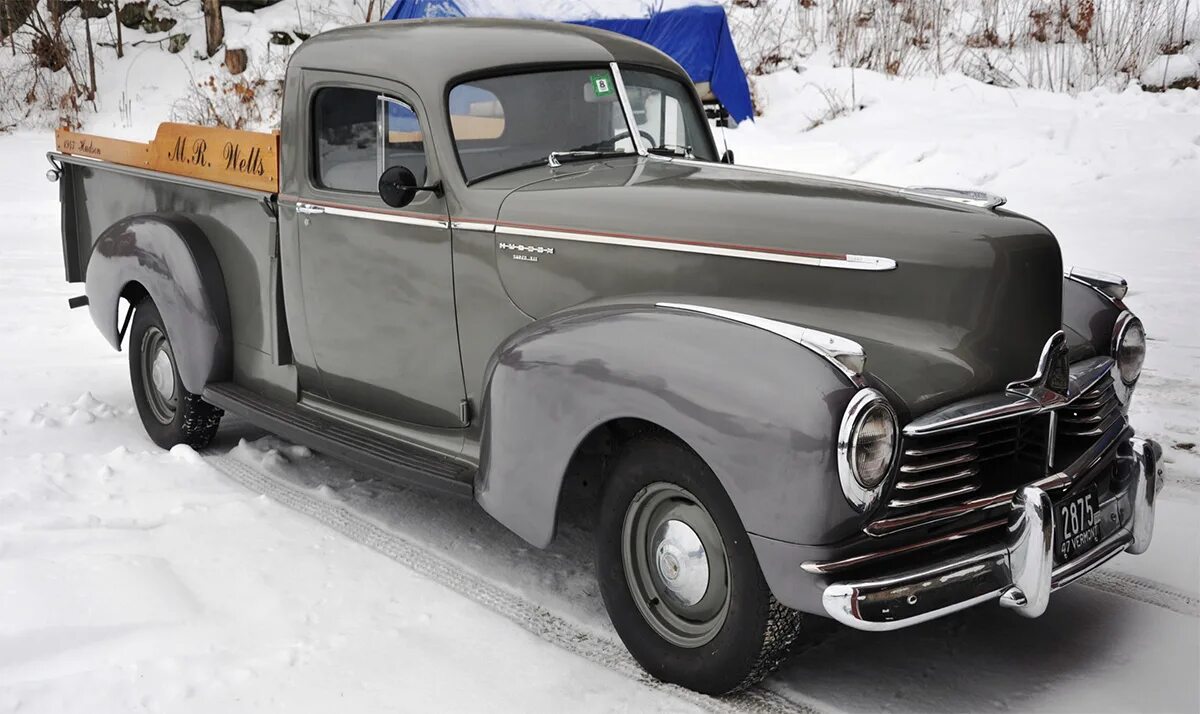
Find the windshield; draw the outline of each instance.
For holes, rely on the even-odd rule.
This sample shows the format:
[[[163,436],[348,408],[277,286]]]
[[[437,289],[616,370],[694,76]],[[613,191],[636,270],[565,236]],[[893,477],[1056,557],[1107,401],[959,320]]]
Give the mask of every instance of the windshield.
[[[643,143],[650,152],[665,155],[675,155],[709,161],[716,161],[715,151],[707,123],[697,108],[691,92],[677,80],[663,75],[644,71],[622,69],[623,81]]]
[[[547,164],[551,153],[556,153],[556,162],[637,154],[611,72],[606,66],[601,68],[542,71],[474,80],[454,86],[449,95],[449,110],[456,151],[468,183],[524,167]],[[637,98],[635,117],[640,107],[639,132],[648,148],[669,145],[688,146],[698,128],[707,130],[686,89],[675,80],[649,73],[635,71]],[[706,139],[694,143],[704,147],[703,158],[709,158],[711,142]]]

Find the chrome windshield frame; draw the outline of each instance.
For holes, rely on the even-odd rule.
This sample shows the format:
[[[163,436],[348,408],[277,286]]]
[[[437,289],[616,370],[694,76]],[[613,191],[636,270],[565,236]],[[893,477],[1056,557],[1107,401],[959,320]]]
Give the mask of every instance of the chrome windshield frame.
[[[627,123],[631,141],[638,155],[645,158],[649,153],[643,142],[627,92],[618,63],[614,61],[608,64],[615,83],[618,97],[625,119]]]

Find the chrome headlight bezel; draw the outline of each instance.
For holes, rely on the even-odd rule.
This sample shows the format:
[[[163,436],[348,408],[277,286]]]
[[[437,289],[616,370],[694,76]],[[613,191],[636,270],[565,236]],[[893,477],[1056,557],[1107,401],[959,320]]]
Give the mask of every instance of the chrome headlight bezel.
[[[1117,319],[1114,328],[1111,349],[1111,355],[1116,364],[1116,375],[1127,388],[1132,388],[1137,382],[1143,369],[1146,352],[1146,334],[1141,320],[1128,311],[1123,311]],[[1139,334],[1141,339],[1141,353],[1136,364],[1136,369],[1130,377],[1127,373],[1126,366],[1122,361],[1122,351],[1128,338],[1132,334]]]
[[[901,436],[895,409],[882,393],[874,389],[864,388],[853,396],[843,415],[838,434],[837,455],[839,478],[842,490],[848,502],[860,512],[870,509],[879,499],[887,484],[887,477],[894,468],[899,450]],[[886,426],[891,431],[892,447],[884,469],[874,478],[860,473],[858,461],[860,447],[859,440],[864,424],[875,418],[883,418]]]

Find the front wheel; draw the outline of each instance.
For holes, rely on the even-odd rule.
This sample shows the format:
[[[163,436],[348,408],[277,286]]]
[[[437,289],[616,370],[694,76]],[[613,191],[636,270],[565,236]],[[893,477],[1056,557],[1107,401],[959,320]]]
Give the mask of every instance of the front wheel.
[[[186,390],[179,374],[174,352],[160,313],[152,300],[146,298],[137,304],[128,341],[130,375],[136,405],[145,430],[155,444],[167,450],[181,443],[199,449],[208,445],[216,433],[223,411],[202,401],[200,396]]]
[[[800,614],[779,604],[770,593],[747,535],[728,496],[706,464],[683,444],[653,437],[632,443],[621,455],[606,484],[596,533],[598,581],[606,607],[616,630],[636,660],[654,677],[709,694],[723,694],[749,687],[775,668],[800,631]]]

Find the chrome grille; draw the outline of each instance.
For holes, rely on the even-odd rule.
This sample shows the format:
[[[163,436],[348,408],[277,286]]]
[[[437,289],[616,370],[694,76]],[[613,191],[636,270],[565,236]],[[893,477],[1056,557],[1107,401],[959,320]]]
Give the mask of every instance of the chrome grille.
[[[1125,417],[1112,374],[1112,360],[1094,358],[1071,365],[1071,390],[1084,389],[1067,404],[1040,407],[1030,400],[1015,400],[1012,394],[985,395],[968,399],[922,417],[907,426],[902,441],[899,472],[885,504],[865,532],[880,536],[924,524],[937,523],[998,505],[1018,487],[1047,480],[1076,463],[1104,436],[1124,428]],[[1049,448],[1048,438],[1054,433],[1053,449]]]
[[[1102,434],[1122,417],[1120,405],[1111,374],[1104,376],[1100,381],[1075,400],[1059,410],[1058,434],[1060,438],[1067,437],[1096,437]]]
[[[900,473],[888,503],[890,515],[922,506],[936,506],[954,502],[966,496],[987,495],[1007,488],[1012,480],[1036,478],[1044,466],[1047,419],[1037,416],[1011,418],[960,429],[944,434],[904,437]]]

